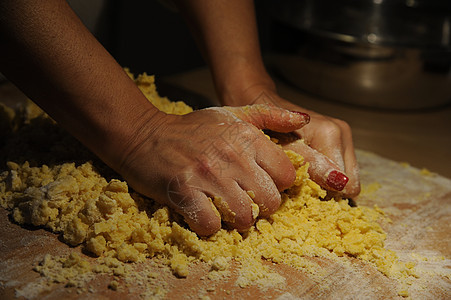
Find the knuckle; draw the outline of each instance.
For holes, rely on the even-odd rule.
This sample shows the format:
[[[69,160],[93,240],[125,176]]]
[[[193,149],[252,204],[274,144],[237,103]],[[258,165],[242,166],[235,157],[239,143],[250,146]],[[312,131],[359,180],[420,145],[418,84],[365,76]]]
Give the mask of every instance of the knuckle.
[[[251,126],[247,123],[246,123],[241,122],[237,124],[237,131],[239,132],[240,136],[247,137],[251,137],[255,135],[255,131],[254,131],[252,126]],[[254,121],[257,120],[256,122],[261,122],[261,118],[257,118],[259,119],[253,119]]]
[[[326,137],[337,137],[341,136],[342,132],[340,125],[334,120],[335,121],[330,121],[322,125],[322,131]]]
[[[258,142],[260,137],[258,134],[259,133],[257,129],[247,124],[240,125],[237,129],[237,135],[230,139],[228,141],[227,147],[222,148],[233,156],[234,155],[238,155],[247,150],[251,148],[254,143]]]
[[[184,194],[188,194],[190,190],[193,186],[194,184],[193,180],[194,172],[193,172],[189,170],[178,173],[171,178],[170,179],[167,185],[167,192],[169,193]]]
[[[336,122],[341,129],[342,131],[346,132],[350,132],[351,130],[351,126],[345,121],[340,119],[336,119]]]
[[[205,177],[210,177],[215,172],[215,168],[210,159],[204,156],[201,156],[196,159],[197,162],[194,170],[193,171],[197,174],[204,178]]]

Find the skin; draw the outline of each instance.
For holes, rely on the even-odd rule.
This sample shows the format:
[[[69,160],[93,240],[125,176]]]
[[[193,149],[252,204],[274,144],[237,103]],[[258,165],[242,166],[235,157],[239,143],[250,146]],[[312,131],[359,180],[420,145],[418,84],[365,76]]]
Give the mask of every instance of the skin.
[[[282,150],[271,142],[259,129],[267,129],[280,132],[290,132],[301,128],[308,122],[305,116],[285,110],[275,106],[261,105],[242,107],[205,109],[182,116],[167,115],[159,111],[146,99],[120,66],[96,40],[83,25],[64,0],[35,1],[19,0],[1,0],[0,5],[0,71],[29,97],[44,109],[48,114],[110,166],[121,174],[136,191],[172,207],[182,215],[193,230],[202,235],[212,234],[221,228],[221,220],[208,197],[219,197],[224,204],[217,208],[220,214],[234,213],[234,220],[229,220],[228,226],[243,231],[253,224],[251,201],[247,191],[252,190],[256,194],[253,201],[260,206],[260,216],[267,216],[276,210],[280,204],[280,191],[289,187],[295,179],[295,170]]]
[[[268,128],[286,132],[303,125],[303,118],[276,107],[266,108],[264,112],[252,105],[250,112],[243,112],[242,108],[238,108],[239,112],[257,120],[253,122],[254,126],[242,120],[229,110],[222,108],[200,110],[184,116],[166,116],[164,126],[160,127],[157,140],[150,136],[127,156],[122,172],[132,186],[145,195],[151,195],[174,208],[183,215],[192,229],[200,234],[208,235],[220,229],[221,221],[212,208],[208,197],[220,197],[227,205],[217,207],[220,214],[228,214],[228,208],[235,214],[235,222],[226,222],[228,226],[242,231],[247,229],[256,221],[252,218],[251,199],[246,191],[255,191],[254,202],[260,206],[260,216],[268,216],[279,207],[281,200],[280,191],[290,187],[295,178],[295,170],[283,151],[266,138],[259,129]],[[288,118],[274,117],[274,115],[290,115],[291,122]],[[149,154],[153,155],[151,163],[142,163],[150,160]],[[158,170],[158,172],[149,172],[149,168]]]
[[[322,115],[300,107],[284,99],[278,95],[275,84],[268,74],[262,61],[259,44],[254,9],[253,0],[176,0],[181,12],[187,21],[204,56],[209,64],[214,80],[217,92],[223,105],[238,106],[256,103],[270,103],[289,110],[306,112],[310,115],[311,120],[309,125],[295,131],[297,138],[286,143],[284,147],[300,153],[310,165],[309,172],[312,179],[323,187],[334,192],[339,192],[339,196],[353,197],[359,194],[360,190],[359,173],[353,145],[351,129],[347,123],[341,120]],[[345,174],[350,179],[342,191],[335,190],[327,180],[331,171],[337,171]]]

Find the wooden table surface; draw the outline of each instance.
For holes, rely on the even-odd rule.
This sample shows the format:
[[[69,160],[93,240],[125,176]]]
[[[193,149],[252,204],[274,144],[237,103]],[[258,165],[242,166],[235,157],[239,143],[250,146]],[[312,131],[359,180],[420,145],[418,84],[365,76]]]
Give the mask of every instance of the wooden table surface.
[[[152,259],[134,266],[137,270],[143,267],[154,269],[159,275],[156,281],[150,280],[143,285],[138,283],[122,287],[116,292],[107,288],[112,276],[100,275],[87,283],[90,288],[90,292],[77,293],[77,289],[58,284],[46,285],[44,279],[32,269],[46,254],[63,255],[81,249],[71,248],[60,241],[56,235],[41,229],[20,226],[9,220],[7,211],[0,209],[0,299],[24,298],[31,299],[110,299],[138,298],[147,289],[155,289],[160,285],[169,292],[165,295],[167,299],[195,299],[207,295],[212,299],[390,299],[402,298],[398,296],[399,286],[397,281],[386,277],[370,265],[353,258],[342,258],[343,262],[320,258],[311,258],[321,269],[323,277],[313,279],[311,275],[294,269],[286,265],[271,266],[280,274],[286,278],[286,286],[268,290],[253,286],[242,288],[235,285],[236,272],[219,283],[201,279],[208,271],[208,266],[202,263],[192,265],[188,278],[176,278],[169,271],[152,266]],[[451,245],[450,241],[451,225],[451,180],[437,175],[425,175],[419,170],[375,155],[368,152],[358,151],[358,157],[361,168],[364,191],[362,195],[355,199],[357,205],[379,205],[394,222],[384,227],[388,234],[386,248],[396,251],[401,260],[417,262],[416,270],[419,276],[408,289],[412,299],[451,299]],[[379,188],[366,190],[377,182]],[[347,265],[344,261],[352,262]]]
[[[134,299],[147,290],[154,290],[160,285],[168,290],[167,299],[196,298],[207,295],[212,299],[266,298],[287,299],[398,299],[398,282],[383,275],[373,267],[357,259],[343,258],[352,263],[346,264],[321,258],[311,258],[323,271],[323,280],[313,280],[309,275],[285,265],[272,266],[286,279],[286,287],[269,290],[261,289],[255,286],[240,288],[235,285],[236,274],[213,286],[208,280],[201,280],[209,268],[204,264],[197,264],[191,267],[190,274],[187,278],[176,278],[169,272],[154,267],[151,260],[135,266],[137,270],[144,267],[157,270],[160,277],[144,284],[138,282],[115,292],[107,287],[112,278],[105,275],[98,276],[89,283],[91,292],[77,293],[77,288],[67,288],[62,284],[46,285],[44,279],[33,269],[46,254],[65,255],[81,249],[67,246],[59,240],[58,236],[45,230],[32,227],[22,227],[12,222],[6,210],[0,208],[0,299],[26,298],[31,299]],[[388,234],[386,248],[396,251],[402,261],[416,261],[419,278],[414,280],[409,289],[412,299],[451,299],[451,180],[437,175],[429,175],[419,170],[367,152],[357,151],[364,191],[355,201],[359,205],[379,205],[394,222],[384,227]],[[395,123],[399,116],[390,115],[388,124],[379,124],[378,130],[362,127],[357,128],[358,146],[366,139],[379,145],[377,149],[390,148],[394,145],[384,145],[386,138],[374,133],[382,132]],[[432,165],[442,167],[433,170],[449,170],[449,149],[442,145],[419,166],[428,166],[427,162],[435,159]],[[418,152],[403,156],[398,152],[387,155],[392,159],[411,162],[418,166],[418,158],[426,153],[423,146]],[[365,121],[375,121],[382,115],[378,113],[364,112],[353,123],[366,125]],[[15,89],[3,85],[0,89],[0,95],[7,99],[22,97]],[[183,76],[174,81],[193,87],[194,78]],[[407,148],[420,143],[412,140],[413,133],[409,134],[403,141]],[[394,138],[410,126],[404,125],[388,133]],[[446,112],[437,112],[439,124],[450,124],[444,118]],[[434,143],[440,140],[439,134],[433,132],[428,139]],[[413,125],[421,115],[405,116]],[[428,136],[428,129],[418,130],[419,138]],[[365,191],[365,188],[377,182],[380,188]],[[284,86],[281,91],[288,96],[294,91]],[[449,134],[441,137],[445,144],[449,142]],[[335,106],[330,104],[321,104],[325,108]],[[343,108],[337,112],[345,112],[351,108]],[[199,85],[199,91],[205,87]]]

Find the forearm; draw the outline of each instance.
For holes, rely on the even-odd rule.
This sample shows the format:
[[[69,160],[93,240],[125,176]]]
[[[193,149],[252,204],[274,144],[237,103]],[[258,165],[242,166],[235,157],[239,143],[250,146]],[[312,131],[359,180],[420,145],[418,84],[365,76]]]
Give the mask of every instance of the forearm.
[[[157,113],[157,109],[149,103],[123,70],[82,24],[64,0],[40,1],[4,0],[0,2],[0,70],[28,96],[39,105],[60,124],[108,163],[113,165],[120,161],[125,146],[142,127],[140,123]]]
[[[249,88],[256,85],[264,85],[274,89],[274,83],[268,75],[262,62],[255,16],[253,0],[176,0],[194,35],[200,48],[210,67],[219,97],[223,104],[230,105],[240,105],[247,104],[244,95]]]

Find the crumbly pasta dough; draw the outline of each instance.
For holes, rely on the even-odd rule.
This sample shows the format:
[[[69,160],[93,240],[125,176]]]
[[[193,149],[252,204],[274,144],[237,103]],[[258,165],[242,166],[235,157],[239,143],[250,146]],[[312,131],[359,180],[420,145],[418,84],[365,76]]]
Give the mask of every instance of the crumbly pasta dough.
[[[377,208],[351,207],[346,199],[320,200],[326,196],[326,192],[310,179],[302,157],[291,151],[286,152],[296,169],[296,179],[293,187],[282,193],[282,205],[272,216],[266,219],[258,219],[248,232],[241,234],[234,230],[223,229],[211,236],[201,238],[189,229],[180,217],[168,208],[129,190],[127,183],[107,168],[77,142],[66,134],[49,118],[30,103],[27,109],[12,115],[10,110],[6,110],[10,122],[5,123],[10,132],[3,146],[0,156],[7,164],[0,174],[0,204],[11,211],[13,219],[20,224],[30,224],[47,228],[54,232],[61,233],[65,242],[71,245],[82,245],[87,250],[99,257],[115,259],[124,262],[137,262],[153,257],[161,258],[180,278],[188,275],[190,262],[199,261],[210,263],[214,270],[226,270],[232,258],[241,265],[240,274],[237,284],[244,287],[250,284],[267,282],[280,283],[284,279],[262,263],[262,259],[276,263],[283,263],[314,273],[315,266],[310,265],[303,257],[310,256],[338,257],[348,255],[368,262],[388,276],[399,277],[412,274],[413,267],[399,263],[395,253],[384,248],[385,233],[377,221],[383,217],[383,212]],[[183,102],[172,102],[158,95],[154,82],[154,77],[144,74],[135,78],[130,74],[146,97],[161,110],[173,114],[185,114],[193,110]],[[74,266],[86,272],[86,266],[77,262]],[[37,139],[41,146],[33,145]],[[13,128],[12,124],[21,123]]]

